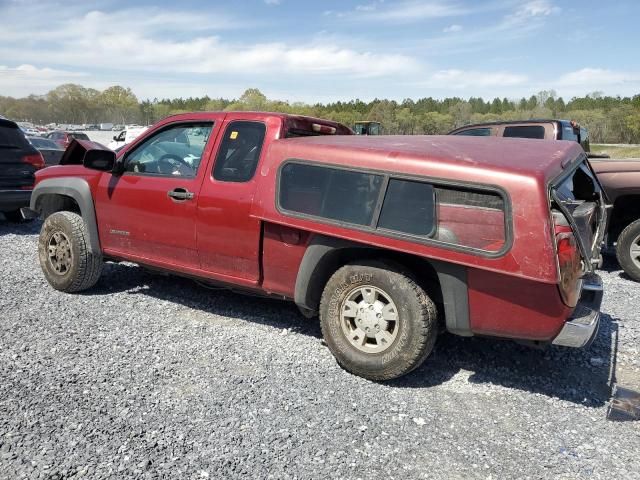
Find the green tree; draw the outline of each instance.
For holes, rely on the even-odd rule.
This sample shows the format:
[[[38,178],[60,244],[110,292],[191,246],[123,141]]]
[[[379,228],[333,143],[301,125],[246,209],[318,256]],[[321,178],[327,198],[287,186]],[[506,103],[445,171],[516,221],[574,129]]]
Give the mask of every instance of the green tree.
[[[102,108],[102,121],[108,120],[116,123],[120,123],[124,124],[138,121],[140,117],[140,110],[138,101],[136,97],[133,93],[130,88],[126,88],[119,86],[111,86],[98,95],[98,100],[99,104]]]

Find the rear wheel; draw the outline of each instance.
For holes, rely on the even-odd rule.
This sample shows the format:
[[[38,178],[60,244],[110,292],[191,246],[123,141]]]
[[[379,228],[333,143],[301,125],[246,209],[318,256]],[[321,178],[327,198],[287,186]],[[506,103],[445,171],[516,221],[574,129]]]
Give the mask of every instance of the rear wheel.
[[[103,267],[103,262],[101,254],[92,253],[89,248],[89,241],[84,222],[81,216],[72,212],[63,211],[55,213],[48,217],[43,224],[39,239],[39,258],[42,269],[47,280],[53,288],[66,292],[78,292],[93,287],[99,278]]]
[[[321,326],[325,341],[341,366],[351,373],[372,380],[387,380],[399,377],[418,367],[432,351],[438,333],[436,306],[410,273],[396,264],[377,261],[364,261],[343,266],[330,278],[323,292],[320,309]]]
[[[627,275],[636,281],[640,281],[640,220],[636,220],[627,226],[618,237],[616,249],[616,255],[620,265]]]

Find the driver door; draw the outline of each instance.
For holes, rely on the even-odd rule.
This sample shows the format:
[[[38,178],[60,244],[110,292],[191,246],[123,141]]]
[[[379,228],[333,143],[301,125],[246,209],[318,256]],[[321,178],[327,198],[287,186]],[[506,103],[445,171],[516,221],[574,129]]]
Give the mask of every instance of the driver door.
[[[219,121],[183,121],[162,126],[139,141],[124,156],[124,173],[120,175],[104,174],[100,180],[96,196],[96,211],[102,248],[106,254],[139,262],[186,269],[199,268],[199,260],[196,248],[196,232],[195,225],[198,196],[217,133]]]

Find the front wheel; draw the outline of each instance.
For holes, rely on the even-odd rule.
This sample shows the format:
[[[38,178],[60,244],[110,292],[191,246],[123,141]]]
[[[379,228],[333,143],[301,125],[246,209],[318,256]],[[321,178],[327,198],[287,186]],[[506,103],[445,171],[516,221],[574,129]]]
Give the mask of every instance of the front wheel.
[[[103,261],[100,253],[91,252],[89,246],[89,239],[84,222],[81,216],[72,212],[64,211],[55,213],[46,218],[41,230],[38,247],[40,264],[45,277],[51,286],[58,290],[70,293],[85,290],[95,285],[99,278],[103,267]]]
[[[341,267],[327,283],[322,296],[320,311],[321,326],[324,339],[340,365],[351,373],[375,381],[389,380],[406,374],[419,366],[432,351],[438,332],[436,306],[410,273],[396,264],[377,261],[362,261]]]
[[[640,219],[633,222],[626,227],[619,236],[617,240],[616,253],[617,258],[620,265],[626,274],[634,280],[640,282]]]

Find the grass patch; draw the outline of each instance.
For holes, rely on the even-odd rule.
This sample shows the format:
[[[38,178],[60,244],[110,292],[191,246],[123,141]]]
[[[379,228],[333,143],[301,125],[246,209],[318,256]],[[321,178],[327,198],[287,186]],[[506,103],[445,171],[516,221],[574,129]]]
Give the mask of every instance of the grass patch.
[[[619,158],[640,158],[640,146],[636,145],[616,145],[616,146],[597,144],[591,144],[591,152],[601,154],[608,154],[612,159]]]

